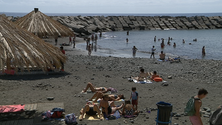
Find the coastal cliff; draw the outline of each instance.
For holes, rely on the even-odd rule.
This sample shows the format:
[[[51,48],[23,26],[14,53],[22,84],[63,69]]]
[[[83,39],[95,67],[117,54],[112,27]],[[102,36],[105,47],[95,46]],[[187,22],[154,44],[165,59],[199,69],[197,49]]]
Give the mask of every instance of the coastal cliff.
[[[113,31],[134,30],[183,30],[204,29],[218,29],[222,28],[222,17],[220,16],[209,17],[201,16],[190,17],[182,16],[175,17],[165,16],[156,16],[152,17],[138,16],[110,16],[106,17],[102,16],[85,16],[87,17],[79,16],[53,16],[55,17],[51,17],[56,20],[62,24],[67,26],[71,28],[78,36],[83,36],[92,34],[93,32],[104,31]]]

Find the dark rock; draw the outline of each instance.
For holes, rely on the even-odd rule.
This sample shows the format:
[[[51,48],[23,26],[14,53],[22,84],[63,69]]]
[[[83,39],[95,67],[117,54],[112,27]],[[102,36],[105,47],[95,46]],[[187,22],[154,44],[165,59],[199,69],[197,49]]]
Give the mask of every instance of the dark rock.
[[[204,115],[203,117],[209,118],[211,116],[209,115]]]
[[[47,100],[52,101],[50,100],[54,100],[54,97],[47,97]]]
[[[204,107],[204,109],[203,107],[204,111],[209,112],[211,112],[211,109],[208,107]]]
[[[168,76],[168,79],[172,79],[172,76]]]

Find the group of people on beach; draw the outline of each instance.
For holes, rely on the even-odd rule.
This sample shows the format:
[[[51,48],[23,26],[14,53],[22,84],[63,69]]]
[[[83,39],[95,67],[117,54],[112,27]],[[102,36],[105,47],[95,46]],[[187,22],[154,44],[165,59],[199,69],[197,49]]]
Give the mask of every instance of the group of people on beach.
[[[117,90],[113,88],[109,87],[110,88],[102,87],[96,87],[91,83],[89,82],[86,87],[82,92],[84,93],[90,90],[90,91],[94,93],[94,94],[87,102],[83,108],[80,112],[80,114],[79,121],[83,120],[84,113],[90,116],[93,116],[98,115],[98,116],[101,120],[106,119],[110,119],[112,115],[114,115],[115,112],[119,112],[123,117],[127,118],[131,117],[135,117],[139,114],[138,107],[139,94],[138,93],[136,87],[132,87],[132,90],[129,99],[125,99],[124,95],[122,94],[116,95],[112,93],[117,93]],[[194,125],[203,125],[201,118],[201,113],[202,99],[205,98],[208,93],[209,92],[205,89],[200,89],[195,97],[193,95],[187,103],[185,110],[186,115],[190,116],[189,117],[190,122]],[[144,72],[144,68],[141,68],[140,73],[138,76],[138,79],[143,79],[149,77],[148,73]],[[156,77],[160,77],[159,76],[155,70],[150,78],[153,81]],[[114,103],[122,99],[126,100],[125,101],[125,102],[118,106]],[[106,93],[111,92],[111,95]]]
[[[88,51],[88,55],[91,56],[91,54],[94,48],[95,53],[97,50],[97,44],[98,36],[95,32],[95,34],[92,34],[91,37],[88,37],[84,40],[86,40],[86,50]],[[101,39],[102,35],[102,31],[99,31],[99,36]],[[95,43],[95,45],[92,44]]]
[[[155,58],[155,49],[156,51],[155,46],[153,46],[151,50],[151,54],[150,58]],[[159,42],[161,39],[162,43],[161,41],[160,45],[162,49],[166,46],[165,45],[164,40],[166,39],[162,38],[160,39],[158,39]],[[160,54],[159,53],[160,58],[158,59],[162,60],[165,60],[165,55],[162,50]],[[132,50],[133,54],[133,57],[137,56],[136,55],[136,53],[138,49],[137,50],[136,46],[133,46]],[[167,44],[170,45],[171,45],[171,42],[169,42],[173,40],[173,39],[172,37],[168,37],[168,41]],[[202,51],[202,55],[205,56],[206,54],[205,50],[205,46],[203,46]],[[154,43],[155,41],[156,43],[157,39],[156,35],[154,38]],[[173,46],[175,48],[176,48],[176,44],[174,41]],[[182,43],[185,43],[185,41],[186,40],[182,39]],[[129,40],[128,38],[127,38],[126,39],[127,44]],[[194,40],[193,38],[193,41],[197,41],[196,37]],[[127,30],[127,35],[129,34]],[[191,43],[188,44],[191,45]],[[170,56],[169,58],[171,58]]]
[[[118,101],[122,99],[125,99],[124,95],[121,94],[117,95],[113,94],[112,93],[116,93],[117,91],[116,89],[109,87],[110,88],[102,87],[97,87],[93,86],[93,84],[89,82],[86,87],[82,92],[85,93],[88,89],[92,90],[90,91],[95,93],[94,94],[89,100],[88,99],[86,104],[80,112],[81,115],[80,115],[79,119],[82,120],[85,113],[86,115],[93,116],[98,115],[101,120],[104,118],[109,119],[117,111],[125,117],[133,117],[137,115],[138,115],[139,112],[137,111],[138,99],[138,92],[136,92],[136,87],[132,87],[132,91],[129,100],[125,100],[125,105],[124,103],[119,106],[117,106],[115,105],[115,101]],[[109,91],[111,94],[107,94]],[[99,101],[99,105],[98,103]]]

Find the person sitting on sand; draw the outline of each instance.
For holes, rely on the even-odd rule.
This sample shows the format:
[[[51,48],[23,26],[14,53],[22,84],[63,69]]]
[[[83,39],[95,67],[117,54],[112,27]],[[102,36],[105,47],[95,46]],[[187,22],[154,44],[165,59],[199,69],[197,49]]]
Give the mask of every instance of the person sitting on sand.
[[[158,59],[162,60],[165,60],[165,55],[162,50],[160,55],[159,53],[159,57],[161,58]]]
[[[98,112],[100,120],[104,119],[103,118],[99,109],[97,105],[93,104],[88,102],[83,109],[83,110],[80,111],[80,115],[79,119],[81,122],[85,113],[90,116],[95,116]]]
[[[140,73],[137,79],[138,80],[143,80],[147,78],[148,77],[148,73],[145,73],[144,69],[142,69],[144,68],[140,69]]]
[[[100,102],[99,108],[102,108],[102,112],[104,116],[104,118],[106,118],[110,116],[110,115],[114,113],[118,110],[119,110],[123,107],[123,103],[121,106],[117,107],[117,105],[116,107],[113,101],[109,101],[109,96],[106,94],[104,94],[103,98]]]
[[[109,96],[109,101],[119,101],[121,99],[126,99],[123,97],[125,96],[121,94],[119,95],[118,95],[111,94],[107,96]],[[89,101],[92,101],[92,99],[95,103],[98,99],[102,99],[102,98],[104,94],[102,92],[98,91],[98,93],[97,91]]]
[[[134,108],[130,101],[131,100],[125,100],[125,105],[123,106],[122,115],[125,117],[130,117],[137,116],[139,112]]]
[[[107,93],[105,92],[112,91],[110,92],[115,93],[118,91],[116,89],[109,87],[110,88],[102,87],[97,87],[93,86],[93,84],[89,82],[88,83],[86,87],[82,92],[84,93],[85,92],[89,89],[93,92],[101,91],[103,93]]]
[[[155,77],[159,77],[159,74],[158,76],[156,71],[154,71],[152,76],[151,79],[152,80],[154,80]]]

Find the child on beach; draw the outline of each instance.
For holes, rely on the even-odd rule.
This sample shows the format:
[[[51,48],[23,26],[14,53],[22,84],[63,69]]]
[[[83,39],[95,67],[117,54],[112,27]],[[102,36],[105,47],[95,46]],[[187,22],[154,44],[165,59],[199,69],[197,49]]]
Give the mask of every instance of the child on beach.
[[[134,105],[137,107],[135,108],[137,111],[138,99],[138,92],[136,92],[136,87],[132,87],[132,91],[130,99],[132,99],[132,104],[134,109]]]

